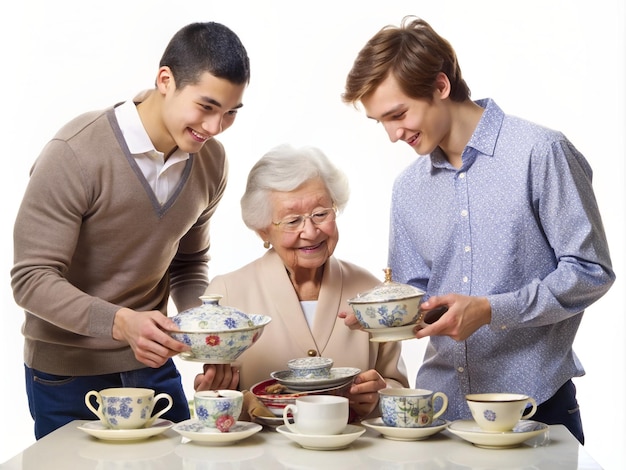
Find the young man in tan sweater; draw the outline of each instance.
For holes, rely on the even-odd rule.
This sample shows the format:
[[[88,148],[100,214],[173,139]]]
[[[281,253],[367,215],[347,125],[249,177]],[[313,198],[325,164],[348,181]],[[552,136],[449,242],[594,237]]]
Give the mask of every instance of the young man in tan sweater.
[[[23,329],[25,340],[24,356],[27,392],[37,439],[75,419],[95,419],[84,403],[85,392],[112,387],[144,387],[171,394],[175,406],[163,417],[177,422],[190,417],[179,374],[171,358],[188,347],[169,337],[166,330],[176,328],[166,314],[170,295],[179,311],[199,304],[199,298],[208,285],[209,222],[226,187],[228,167],[223,146],[213,137],[232,126],[250,78],[249,61],[246,50],[235,33],[217,22],[189,24],[174,35],[161,57],[154,88],[130,100],[103,110],[86,113],[67,123],[45,147],[34,165],[14,227],[14,266],[11,272],[15,301],[26,311]]]

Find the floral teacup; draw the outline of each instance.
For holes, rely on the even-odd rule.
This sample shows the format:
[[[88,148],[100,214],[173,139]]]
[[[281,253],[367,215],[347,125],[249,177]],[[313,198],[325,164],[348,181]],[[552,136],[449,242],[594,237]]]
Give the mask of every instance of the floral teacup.
[[[384,424],[391,427],[410,428],[425,427],[429,426],[446,411],[448,403],[448,397],[442,392],[433,392],[429,390],[404,388],[389,388],[379,390],[379,406]],[[438,397],[441,401],[441,406],[438,411],[434,412],[434,402]]]
[[[243,403],[243,393],[235,390],[214,390],[212,391],[199,391],[194,394],[195,415],[201,424],[206,427],[215,428],[222,432],[228,432],[232,426],[236,423],[242,411]]]

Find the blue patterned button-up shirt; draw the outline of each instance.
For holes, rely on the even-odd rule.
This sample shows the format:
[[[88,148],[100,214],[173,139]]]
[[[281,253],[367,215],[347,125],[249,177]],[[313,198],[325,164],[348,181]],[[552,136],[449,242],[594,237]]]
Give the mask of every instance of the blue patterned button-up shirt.
[[[395,182],[392,196],[389,261],[395,281],[412,284],[426,291],[427,296],[451,293],[487,297],[492,305],[492,320],[464,341],[458,342],[448,337],[431,336],[415,386],[445,393],[449,396],[448,410],[443,417],[451,420],[472,418],[464,400],[465,394],[483,392],[512,392],[529,394],[539,403],[548,399],[570,378],[583,375],[585,371],[571,347],[585,308],[602,296],[614,281],[607,242],[592,186],[592,171],[587,161],[562,134],[505,114],[491,99],[476,102],[486,110],[462,155],[462,167],[457,169],[450,165],[439,148],[429,156],[420,157],[401,173]]]

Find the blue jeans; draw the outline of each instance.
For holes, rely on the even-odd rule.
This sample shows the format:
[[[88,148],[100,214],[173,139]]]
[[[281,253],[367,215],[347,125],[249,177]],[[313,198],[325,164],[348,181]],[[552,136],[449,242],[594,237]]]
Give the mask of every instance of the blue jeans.
[[[34,420],[35,438],[39,439],[58,428],[76,419],[94,420],[98,418],[85,406],[85,394],[91,390],[119,387],[137,387],[154,389],[156,393],[168,393],[173,399],[172,409],[160,417],[175,422],[179,422],[190,418],[188,402],[181,383],[181,377],[171,359],[159,368],[144,368],[126,372],[92,376],[61,376],[45,373],[25,366],[25,379],[30,413]]]
[[[584,436],[579,406],[576,397],[576,389],[572,380],[568,380],[551,398],[537,407],[537,412],[530,419],[547,424],[563,424],[573,434],[580,443],[584,445]]]

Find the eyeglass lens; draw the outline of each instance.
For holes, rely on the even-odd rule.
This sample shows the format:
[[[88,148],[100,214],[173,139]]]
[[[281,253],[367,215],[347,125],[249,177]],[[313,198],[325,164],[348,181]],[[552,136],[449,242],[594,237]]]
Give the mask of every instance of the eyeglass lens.
[[[280,226],[287,231],[296,231],[303,228],[306,220],[310,218],[314,225],[317,225],[334,220],[335,212],[332,208],[328,208],[319,210],[309,215],[304,215],[290,216],[275,224]]]

